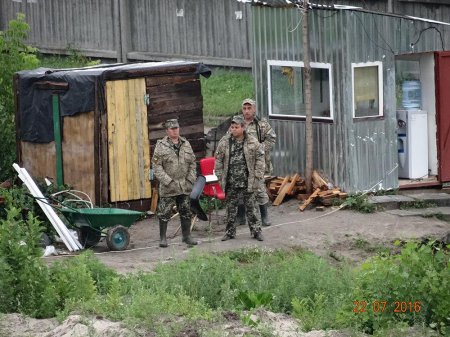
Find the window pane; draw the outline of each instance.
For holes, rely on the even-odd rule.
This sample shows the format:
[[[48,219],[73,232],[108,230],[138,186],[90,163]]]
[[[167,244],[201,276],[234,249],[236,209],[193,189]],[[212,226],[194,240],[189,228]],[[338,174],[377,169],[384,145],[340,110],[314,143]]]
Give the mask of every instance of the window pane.
[[[270,70],[271,76],[272,114],[304,117],[306,113],[304,102],[304,94],[303,71],[303,67],[279,66],[271,66]],[[312,84],[312,113],[313,117],[323,117],[328,118],[331,116],[330,101],[329,78],[329,69],[316,68],[312,68],[311,78]]]
[[[379,114],[379,89],[378,66],[370,66],[366,67],[354,67],[354,95],[355,117],[378,116]]]

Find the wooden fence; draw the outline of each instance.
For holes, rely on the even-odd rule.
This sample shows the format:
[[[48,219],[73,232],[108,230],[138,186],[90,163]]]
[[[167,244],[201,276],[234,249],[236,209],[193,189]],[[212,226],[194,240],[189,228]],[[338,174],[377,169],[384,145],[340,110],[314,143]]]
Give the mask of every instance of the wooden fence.
[[[0,30],[4,30],[10,20],[15,19],[18,12],[24,13],[31,28],[30,36],[28,42],[39,49],[42,53],[61,54],[69,54],[71,49],[79,51],[84,55],[98,58],[113,59],[119,61],[185,59],[204,62],[209,65],[251,67],[251,53],[252,49],[250,5],[233,0],[41,0],[0,0]],[[363,7],[370,10],[417,16],[440,21],[450,21],[450,4],[446,0],[318,0],[313,3],[332,4],[347,4]]]

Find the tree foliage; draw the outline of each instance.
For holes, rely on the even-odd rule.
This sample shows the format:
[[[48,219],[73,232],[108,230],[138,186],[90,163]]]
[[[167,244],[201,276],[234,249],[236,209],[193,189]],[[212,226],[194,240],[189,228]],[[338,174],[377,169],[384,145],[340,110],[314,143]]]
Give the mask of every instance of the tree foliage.
[[[22,70],[35,68],[39,65],[39,61],[37,57],[37,50],[29,46],[25,43],[29,32],[29,26],[25,21],[25,16],[19,13],[16,20],[11,20],[7,30],[0,32],[0,131],[0,154],[0,181],[2,181],[10,176],[12,169],[12,164],[15,158],[16,149],[15,140],[14,108],[13,91],[13,76],[15,72]]]

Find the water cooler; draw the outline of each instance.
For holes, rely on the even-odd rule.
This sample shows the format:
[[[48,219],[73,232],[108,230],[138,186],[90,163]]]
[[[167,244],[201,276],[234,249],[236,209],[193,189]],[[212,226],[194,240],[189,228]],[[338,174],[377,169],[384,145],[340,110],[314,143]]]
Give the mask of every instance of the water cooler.
[[[397,110],[398,136],[398,148],[399,178],[416,179],[426,177],[428,174],[428,146],[427,123],[427,112],[422,110]]]

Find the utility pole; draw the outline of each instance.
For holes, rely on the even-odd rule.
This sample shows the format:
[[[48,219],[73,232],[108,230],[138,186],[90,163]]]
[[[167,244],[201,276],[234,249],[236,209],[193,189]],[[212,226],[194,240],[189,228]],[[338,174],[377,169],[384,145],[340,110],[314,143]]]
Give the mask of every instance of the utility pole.
[[[312,120],[311,74],[310,57],[311,53],[310,49],[309,30],[308,19],[309,5],[308,0],[303,0],[303,22],[302,29],[303,51],[304,66],[303,70],[304,92],[304,102],[306,111],[305,132],[306,157],[305,176],[306,190],[308,194],[312,194],[312,182],[313,160],[313,143]]]

